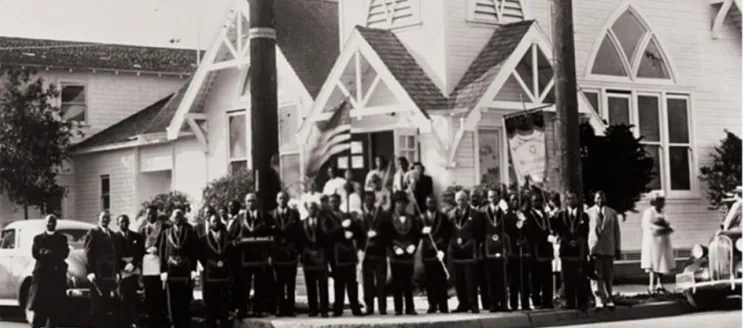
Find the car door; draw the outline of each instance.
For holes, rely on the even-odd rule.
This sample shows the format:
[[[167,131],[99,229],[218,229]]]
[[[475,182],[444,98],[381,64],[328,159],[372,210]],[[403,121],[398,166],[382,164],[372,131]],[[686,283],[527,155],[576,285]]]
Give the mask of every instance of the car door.
[[[17,231],[14,229],[7,229],[2,231],[0,238],[0,299],[3,300],[14,299],[12,293],[13,278],[12,275],[12,263],[17,240]]]

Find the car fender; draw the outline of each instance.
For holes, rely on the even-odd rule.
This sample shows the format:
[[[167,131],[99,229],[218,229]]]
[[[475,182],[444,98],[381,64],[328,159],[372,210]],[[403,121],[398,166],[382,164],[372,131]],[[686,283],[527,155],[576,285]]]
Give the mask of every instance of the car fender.
[[[699,259],[694,259],[696,258],[691,257],[687,260],[683,266],[683,268],[682,272],[689,272],[694,273],[698,271],[703,268],[707,267],[707,263],[708,261],[707,256],[706,256]]]

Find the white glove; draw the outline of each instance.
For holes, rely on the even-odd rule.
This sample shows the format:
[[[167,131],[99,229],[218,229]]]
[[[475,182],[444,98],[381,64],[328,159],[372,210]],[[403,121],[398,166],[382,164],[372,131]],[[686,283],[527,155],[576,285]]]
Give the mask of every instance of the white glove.
[[[88,280],[91,282],[93,282],[95,279],[95,274],[93,273],[91,273],[87,275]]]
[[[155,254],[157,250],[155,247],[150,247],[147,249],[147,253],[151,254]]]
[[[403,255],[404,252],[403,249],[402,249],[398,247],[397,246],[394,250],[395,254],[398,255]]]
[[[373,238],[377,236],[377,235],[376,231],[372,230],[370,230],[367,235],[369,238]]]
[[[203,270],[203,267],[201,263],[197,263],[197,272],[203,272],[204,268]]]
[[[134,271],[134,267],[132,263],[127,263],[124,269],[126,272],[130,272]]]
[[[191,279],[194,280],[198,277],[198,275],[196,271],[191,271]]]
[[[556,243],[557,239],[554,235],[549,235],[547,238],[548,242],[551,243]]]
[[[348,219],[347,219],[342,222],[342,226],[345,228],[349,228],[351,224],[351,221]]]
[[[166,282],[168,279],[168,273],[166,272],[164,272],[160,274],[160,277],[162,282]]]
[[[443,251],[438,251],[436,255],[437,259],[441,260],[440,261],[444,259],[444,255]]]
[[[360,263],[363,261],[364,256],[364,252],[361,250],[357,252],[357,257]]]
[[[422,234],[430,234],[431,232],[431,227],[427,226],[422,229]]]
[[[409,245],[406,249],[407,253],[412,254],[415,252],[415,245]]]
[[[345,233],[344,234],[346,239],[351,239],[353,236],[353,232],[349,231],[345,231]]]

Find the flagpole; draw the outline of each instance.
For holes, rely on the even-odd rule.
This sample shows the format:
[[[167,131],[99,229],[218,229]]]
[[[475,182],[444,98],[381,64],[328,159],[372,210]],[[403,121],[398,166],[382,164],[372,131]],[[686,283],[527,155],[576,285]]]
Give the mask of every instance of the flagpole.
[[[349,129],[349,147],[347,159],[347,170],[351,172],[353,178],[352,163],[352,155],[353,153],[351,148],[352,146],[352,137],[353,135],[351,129]],[[347,208],[346,212],[350,214],[350,196],[352,192],[356,192],[353,189],[354,186],[353,181],[347,181],[351,190],[346,192],[346,206]],[[351,127],[351,117],[349,117],[349,123]],[[347,101],[351,98],[349,97],[351,96],[347,97]],[[343,106],[348,106],[348,103]]]

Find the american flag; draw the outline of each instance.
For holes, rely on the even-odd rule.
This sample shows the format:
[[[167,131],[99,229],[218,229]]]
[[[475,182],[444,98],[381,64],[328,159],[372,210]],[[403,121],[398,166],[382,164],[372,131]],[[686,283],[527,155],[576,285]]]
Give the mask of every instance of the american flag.
[[[311,137],[307,148],[309,151],[306,162],[306,169],[305,171],[308,176],[313,176],[317,174],[322,166],[334,155],[350,149],[351,133],[351,121],[349,113],[350,109],[348,100],[344,100],[337,106],[333,110],[333,114],[329,120],[325,122],[319,122],[313,127],[315,138]]]

